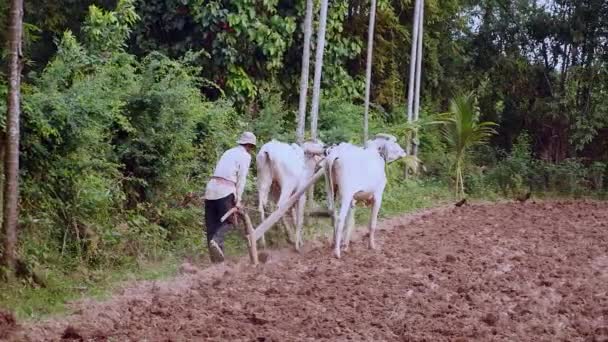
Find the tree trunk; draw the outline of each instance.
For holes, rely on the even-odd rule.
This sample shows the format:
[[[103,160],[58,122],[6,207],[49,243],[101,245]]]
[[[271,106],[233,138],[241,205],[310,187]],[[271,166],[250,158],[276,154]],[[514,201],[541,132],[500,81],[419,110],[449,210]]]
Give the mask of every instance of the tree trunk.
[[[423,33],[424,11],[424,0],[420,0],[420,3],[418,11],[418,33],[416,55],[416,78],[415,82],[414,105],[413,121],[417,121],[419,119],[420,101],[420,92],[422,68]],[[412,155],[417,156],[418,150],[418,142],[417,131],[414,131],[413,138],[412,151]]]
[[[376,0],[371,0],[368,33],[367,59],[366,72],[365,100],[364,111],[364,125],[363,142],[366,142],[368,140],[369,132],[369,112],[370,92],[371,82],[372,62],[373,50],[374,32],[375,20],[376,4]]]
[[[416,70],[416,62],[418,42],[419,16],[419,9],[421,0],[416,0],[414,10],[414,17],[413,30],[411,42],[411,48],[410,69],[409,74],[408,95],[407,118],[409,123],[413,121],[414,92],[414,86]],[[409,149],[409,145],[407,148]]]
[[[311,116],[310,114],[311,124],[310,128],[311,132],[311,138],[314,140],[318,139],[317,125],[318,121],[318,115],[320,103],[320,87],[322,72],[325,40],[328,4],[328,0],[321,0],[321,5],[319,22],[319,26],[317,34],[316,54],[315,61],[315,68],[313,84],[313,92],[311,108]],[[308,191],[308,201],[307,205],[310,210],[314,205],[314,186]]]
[[[312,31],[313,1],[311,0],[307,0],[306,3],[305,17],[303,25],[304,36],[303,49],[301,73],[299,103],[298,120],[296,136],[297,136],[297,143],[301,145],[304,141],[306,113],[307,95],[309,75],[310,53],[310,47]]]
[[[422,0],[416,0],[414,8],[414,16],[413,29],[411,43],[411,52],[410,65],[408,89],[407,119],[409,124],[414,121],[413,113],[414,107],[415,80],[416,80],[417,53],[419,34],[418,35],[419,25],[419,10]],[[406,148],[406,152],[411,155],[412,152],[412,141],[414,137],[413,132],[407,135]],[[405,178],[409,177],[407,165],[404,169],[404,174]]]
[[[4,246],[3,263],[14,274],[16,267],[16,256],[19,186],[19,133],[21,66],[22,17],[23,13],[23,0],[11,0],[10,9],[10,20],[8,41],[9,47],[8,69],[9,87],[7,102],[8,112],[6,122],[7,132],[6,136],[5,175],[4,189],[3,216]]]
[[[311,136],[314,141],[318,137],[317,128],[318,117],[320,97],[320,87],[322,72],[325,40],[328,4],[328,0],[322,0],[321,5],[319,22],[319,26],[317,34],[316,54],[315,63],[315,68],[313,86],[313,92],[311,114]]]

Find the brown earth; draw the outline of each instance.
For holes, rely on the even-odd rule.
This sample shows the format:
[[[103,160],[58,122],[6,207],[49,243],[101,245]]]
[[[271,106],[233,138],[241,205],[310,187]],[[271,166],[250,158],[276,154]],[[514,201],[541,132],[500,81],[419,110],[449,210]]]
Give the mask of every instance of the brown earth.
[[[13,315],[10,313],[0,310],[0,339],[4,339],[9,337],[9,333],[10,334],[17,328],[16,321]]]
[[[308,243],[308,250],[301,255],[283,251],[273,251],[268,263],[253,270],[242,260],[200,270],[188,266],[184,275],[166,282],[143,282],[127,288],[107,302],[86,301],[74,304],[76,314],[44,322],[22,323],[10,340],[181,341],[187,340],[240,341],[524,341],[608,341],[608,202],[556,202],[465,206],[461,208],[450,208],[384,221],[378,239],[380,250],[368,251],[365,239],[357,241],[341,261],[334,259],[327,242]]]

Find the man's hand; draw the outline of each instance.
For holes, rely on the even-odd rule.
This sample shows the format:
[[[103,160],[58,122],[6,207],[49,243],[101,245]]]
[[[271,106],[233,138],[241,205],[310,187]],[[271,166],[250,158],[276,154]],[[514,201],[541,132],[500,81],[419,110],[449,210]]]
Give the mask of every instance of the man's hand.
[[[231,215],[231,223],[234,225],[238,225],[238,217],[239,215],[236,211],[235,213]],[[240,210],[242,209],[242,205],[240,199],[236,199],[235,197],[235,208],[238,208],[236,209]]]
[[[239,196],[238,197],[236,193],[234,193],[233,203],[235,206],[239,206],[241,202],[241,200]]]

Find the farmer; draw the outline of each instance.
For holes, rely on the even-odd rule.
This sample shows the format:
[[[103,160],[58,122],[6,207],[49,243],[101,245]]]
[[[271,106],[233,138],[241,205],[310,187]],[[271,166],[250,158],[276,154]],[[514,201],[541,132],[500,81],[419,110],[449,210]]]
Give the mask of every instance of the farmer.
[[[235,215],[233,215],[224,222],[221,222],[221,218],[232,208],[241,205],[241,201],[251,160],[251,154],[254,150],[256,145],[256,136],[250,132],[244,132],[237,141],[238,146],[228,150],[222,155],[215,168],[213,175],[207,184],[205,195],[205,220],[207,231],[207,239],[210,256],[212,262],[224,262],[224,238],[226,233],[235,222]]]

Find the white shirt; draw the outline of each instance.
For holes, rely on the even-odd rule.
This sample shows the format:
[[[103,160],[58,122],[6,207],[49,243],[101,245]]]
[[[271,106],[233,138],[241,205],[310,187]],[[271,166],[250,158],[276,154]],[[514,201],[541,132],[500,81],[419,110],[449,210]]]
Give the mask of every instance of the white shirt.
[[[251,156],[243,146],[240,145],[226,151],[221,157],[216,166],[213,176],[222,179],[211,178],[207,185],[205,195],[205,199],[210,200],[216,200],[227,196],[234,193],[238,204],[243,194],[251,160]]]

